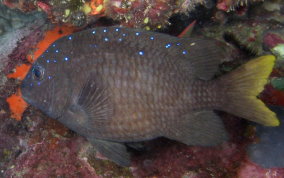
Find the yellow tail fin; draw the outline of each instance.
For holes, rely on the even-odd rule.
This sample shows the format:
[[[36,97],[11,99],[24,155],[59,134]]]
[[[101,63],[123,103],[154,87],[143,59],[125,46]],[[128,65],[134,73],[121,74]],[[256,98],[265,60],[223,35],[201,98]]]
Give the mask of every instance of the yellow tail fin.
[[[266,56],[262,56],[256,59],[250,61],[228,74],[220,78],[221,85],[224,86],[226,94],[226,102],[222,104],[225,105],[222,110],[229,112],[238,116],[261,124],[267,126],[277,126],[280,124],[277,118],[275,113],[273,112],[260,100],[257,97],[267,83],[269,75],[272,71],[275,61],[275,57],[271,55]]]

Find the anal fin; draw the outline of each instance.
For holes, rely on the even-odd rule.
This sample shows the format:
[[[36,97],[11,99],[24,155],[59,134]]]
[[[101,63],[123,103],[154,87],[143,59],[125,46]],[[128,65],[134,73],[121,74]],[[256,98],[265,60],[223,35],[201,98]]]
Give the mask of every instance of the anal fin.
[[[202,112],[197,112],[186,115],[182,118],[182,122],[178,124],[169,130],[165,135],[167,138],[175,140],[183,143],[189,145],[211,146],[220,144],[224,142],[228,139],[228,136],[223,124],[222,120],[212,111],[200,111]]]

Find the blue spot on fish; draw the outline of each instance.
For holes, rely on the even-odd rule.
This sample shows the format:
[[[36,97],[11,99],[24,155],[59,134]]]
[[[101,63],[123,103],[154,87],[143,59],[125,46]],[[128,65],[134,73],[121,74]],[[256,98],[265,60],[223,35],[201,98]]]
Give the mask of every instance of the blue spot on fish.
[[[92,30],[92,34],[96,34],[96,33],[95,29],[93,32]]]
[[[182,54],[185,54],[183,55],[187,54],[187,52],[185,49],[183,52],[182,50]]]
[[[96,47],[98,46],[95,44],[90,44],[89,47],[97,48]]]
[[[104,41],[106,41],[106,42],[110,40],[106,37],[105,39],[104,37]]]
[[[165,45],[166,48],[170,48],[171,47],[171,43],[170,45],[169,43]]]
[[[67,57],[65,57],[64,60],[67,61],[70,59]]]
[[[138,36],[141,34],[138,32],[135,33],[137,37]]]
[[[154,37],[152,36],[151,35],[150,40],[154,40]]]
[[[144,55],[144,52],[143,51],[139,51],[138,54],[140,55]]]

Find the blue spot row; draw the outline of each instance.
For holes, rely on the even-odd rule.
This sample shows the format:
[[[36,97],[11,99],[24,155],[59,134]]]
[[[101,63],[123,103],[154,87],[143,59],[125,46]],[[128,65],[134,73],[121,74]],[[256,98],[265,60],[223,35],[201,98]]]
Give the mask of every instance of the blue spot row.
[[[64,57],[64,61],[69,61],[71,59],[68,57]],[[48,60],[47,58],[46,63],[50,63],[51,61],[49,58]],[[55,58],[54,60],[52,60],[55,64],[57,61]]]
[[[169,48],[173,45],[170,43],[169,43],[165,45],[165,48]],[[108,36],[107,38],[106,36],[103,40],[106,42],[110,41],[109,40]],[[139,51],[138,54],[142,56],[143,54],[144,56],[144,51]],[[188,53],[188,51],[187,50],[183,50],[182,53],[183,55],[184,53],[184,55]],[[150,36],[149,38],[150,40],[154,40],[155,39],[154,36]],[[135,35],[138,36],[142,33],[139,32],[135,32]],[[117,32],[121,30],[119,28],[115,28],[116,33]],[[107,29],[103,29],[103,31],[105,34],[108,30]],[[120,43],[123,39],[122,38],[118,38],[118,40]],[[125,37],[128,35],[125,33],[123,33],[122,36]],[[176,43],[176,46],[181,46],[181,43]],[[96,31],[94,30],[93,29],[92,34],[96,34]],[[70,40],[73,38],[70,36],[67,38]],[[66,58],[64,58],[65,61],[68,61],[68,59],[66,60]],[[96,47],[96,46],[97,45],[93,46]],[[58,52],[58,50],[55,51]],[[55,44],[54,45],[55,47]]]

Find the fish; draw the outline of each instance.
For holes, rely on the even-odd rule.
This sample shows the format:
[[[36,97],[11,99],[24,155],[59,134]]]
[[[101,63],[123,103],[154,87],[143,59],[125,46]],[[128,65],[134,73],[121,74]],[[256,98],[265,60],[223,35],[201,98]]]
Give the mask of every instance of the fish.
[[[50,117],[57,120],[67,127],[85,138],[101,153],[118,165],[131,166],[131,153],[127,144],[150,140],[160,137],[171,139],[188,145],[215,146],[228,140],[228,134],[220,117],[213,112],[216,110],[221,110],[242,118],[267,126],[278,126],[279,122],[274,112],[268,109],[265,105],[257,96],[263,89],[266,84],[275,62],[275,57],[271,55],[261,56],[248,62],[231,72],[216,78],[220,60],[225,57],[224,49],[220,46],[218,41],[204,38],[180,38],[160,33],[120,27],[98,27],[78,32],[61,38],[51,44],[43,54],[34,63],[21,85],[21,89],[24,100]]]

